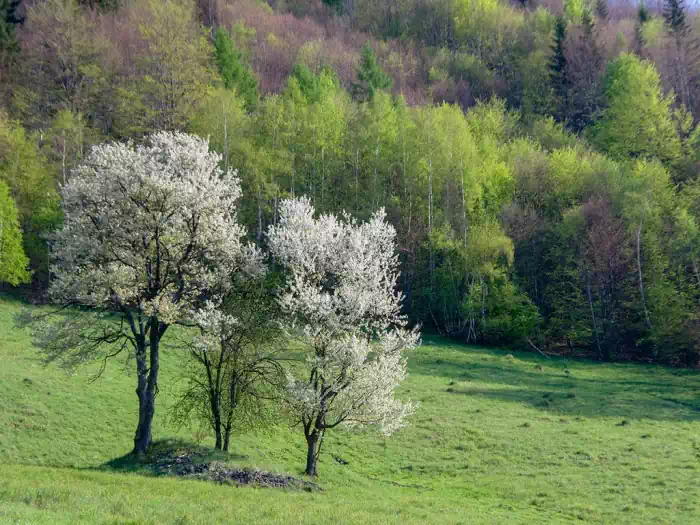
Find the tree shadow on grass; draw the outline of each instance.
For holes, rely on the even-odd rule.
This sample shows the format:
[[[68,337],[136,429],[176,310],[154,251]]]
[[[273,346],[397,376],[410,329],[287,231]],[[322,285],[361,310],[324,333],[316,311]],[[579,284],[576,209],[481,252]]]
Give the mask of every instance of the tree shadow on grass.
[[[611,364],[581,359],[547,358],[528,352],[511,353],[474,347],[429,343],[437,350],[433,352],[416,352],[410,360],[409,370],[412,374],[450,378],[455,385],[448,390],[454,395],[479,396],[527,405],[545,411],[570,416],[595,417],[612,417],[666,421],[700,421],[700,372],[685,370],[676,370],[656,365],[638,364]]]
[[[216,461],[224,463],[248,460],[247,456],[233,453],[223,452],[182,440],[174,439],[165,439],[154,442],[145,456],[137,457],[130,453],[113,459],[95,467],[91,467],[91,470],[110,471],[116,471],[130,473],[137,473],[149,475],[159,475],[158,464],[162,459],[170,459],[183,456],[195,456],[198,462],[205,463]]]
[[[573,386],[566,390],[540,390],[509,388],[484,389],[480,388],[455,388],[450,392],[455,395],[462,395],[486,398],[522,404],[551,413],[573,417],[597,418],[602,417],[627,419],[669,421],[700,421],[700,407],[680,400],[668,397],[636,397],[630,393],[618,392],[609,389],[606,393],[582,391]]]

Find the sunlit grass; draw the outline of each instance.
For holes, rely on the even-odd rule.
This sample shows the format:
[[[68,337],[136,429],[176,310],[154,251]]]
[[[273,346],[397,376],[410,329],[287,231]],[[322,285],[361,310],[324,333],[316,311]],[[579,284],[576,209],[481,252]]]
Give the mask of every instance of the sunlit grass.
[[[700,376],[695,372],[643,365],[548,359],[529,353],[511,353],[457,345],[431,338],[409,358],[410,375],[400,394],[422,404],[408,426],[388,440],[372,432],[330,432],[319,467],[323,492],[228,487],[199,481],[170,479],[116,471],[110,461],[130,451],[136,419],[135,384],[131,364],[113,362],[98,381],[88,382],[96,369],[86,368],[73,375],[42,364],[27,335],[13,328],[12,315],[21,305],[6,298],[0,300],[0,523],[403,523],[630,523],[700,523]],[[305,443],[299,430],[281,426],[270,433],[237,437],[227,462],[302,476]],[[168,428],[165,416],[172,401],[171,383],[177,377],[178,351],[165,349],[155,425],[155,439],[174,438],[196,442],[196,431]],[[349,463],[343,466],[333,455]]]

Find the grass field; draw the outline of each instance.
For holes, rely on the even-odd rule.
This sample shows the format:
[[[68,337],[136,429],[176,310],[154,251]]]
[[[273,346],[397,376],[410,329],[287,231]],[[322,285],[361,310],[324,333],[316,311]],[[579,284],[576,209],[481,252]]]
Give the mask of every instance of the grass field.
[[[13,327],[12,316],[21,304],[0,296],[0,523],[26,524],[99,523],[122,524],[286,523],[343,523],[530,524],[535,523],[700,524],[700,373],[634,364],[602,364],[579,360],[549,359],[529,353],[508,352],[461,346],[430,338],[409,357],[410,375],[400,395],[422,403],[410,425],[387,440],[374,433],[329,432],[319,467],[321,492],[219,486],[208,482],[149,476],[113,470],[111,461],[129,452],[136,418],[135,378],[124,371],[124,363],[112,363],[98,382],[88,382],[95,369],[86,368],[73,375],[42,365],[26,334]],[[301,476],[304,464],[304,440],[299,430],[280,427],[265,435],[237,436],[228,463]],[[179,358],[174,350],[165,351],[154,438],[175,438],[194,442],[195,434],[168,427],[164,417],[173,398],[168,386],[176,376]],[[342,466],[331,454],[350,462]]]

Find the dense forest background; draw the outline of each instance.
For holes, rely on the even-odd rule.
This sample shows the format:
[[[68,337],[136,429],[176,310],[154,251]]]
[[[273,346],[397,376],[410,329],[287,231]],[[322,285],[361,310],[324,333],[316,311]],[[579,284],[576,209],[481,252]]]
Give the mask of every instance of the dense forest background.
[[[207,137],[227,167],[237,168],[243,184],[242,212],[252,237],[264,245],[267,227],[276,222],[281,198],[307,194],[320,212],[346,211],[363,220],[383,206],[398,232],[405,308],[411,319],[443,334],[471,343],[525,346],[610,359],[643,359],[695,366],[700,358],[700,43],[700,12],[678,0],[636,5],[628,1],[540,0],[289,0],[0,0],[0,195],[6,224],[13,213],[21,227],[34,293],[41,293],[50,280],[51,250],[49,235],[62,221],[57,190],[92,145],[108,140],[138,140],[153,130],[183,130]],[[0,281],[17,282],[28,279],[4,269],[0,266]]]

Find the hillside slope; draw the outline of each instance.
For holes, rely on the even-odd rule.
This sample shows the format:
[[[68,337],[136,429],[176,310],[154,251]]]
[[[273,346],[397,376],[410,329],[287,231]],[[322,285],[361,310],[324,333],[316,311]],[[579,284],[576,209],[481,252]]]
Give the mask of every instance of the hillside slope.
[[[410,374],[401,394],[422,403],[410,425],[388,440],[371,433],[331,432],[320,465],[322,492],[228,487],[197,481],[157,478],[113,471],[106,463],[129,452],[135,419],[134,381],[118,363],[111,363],[98,381],[88,382],[95,367],[71,375],[42,365],[26,334],[14,328],[11,319],[21,304],[0,297],[0,473],[0,523],[56,524],[61,523],[424,523],[700,523],[700,402],[700,374],[642,365],[602,365],[595,362],[548,359],[526,353],[509,354],[430,339],[410,357]],[[301,475],[304,456],[303,436],[296,430],[282,426],[264,435],[237,437],[228,463]],[[165,352],[155,438],[175,437],[194,442],[196,434],[168,427],[166,418],[179,358],[172,349]],[[333,455],[349,463],[343,466]]]

